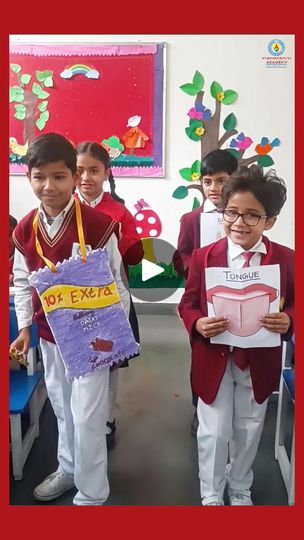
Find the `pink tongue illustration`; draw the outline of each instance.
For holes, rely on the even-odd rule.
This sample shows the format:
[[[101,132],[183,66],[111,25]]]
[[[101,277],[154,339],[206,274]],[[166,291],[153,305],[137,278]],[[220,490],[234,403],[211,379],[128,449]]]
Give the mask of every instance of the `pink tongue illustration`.
[[[217,286],[207,291],[207,301],[213,304],[213,308],[216,316],[226,316],[230,321],[229,332],[241,337],[252,335],[260,330],[260,325],[259,320],[261,316],[269,312],[270,303],[274,301],[277,296],[278,291],[272,287],[265,285],[255,284],[244,288],[243,290],[238,290],[223,286]]]

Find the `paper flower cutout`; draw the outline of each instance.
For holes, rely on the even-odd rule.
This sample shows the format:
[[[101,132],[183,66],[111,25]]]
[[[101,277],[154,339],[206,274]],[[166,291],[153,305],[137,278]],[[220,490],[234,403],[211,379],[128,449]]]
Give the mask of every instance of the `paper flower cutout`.
[[[192,140],[197,141],[201,139],[205,132],[205,129],[203,125],[203,122],[199,120],[192,120],[191,118],[190,122],[189,127],[185,128],[186,133],[188,137]]]

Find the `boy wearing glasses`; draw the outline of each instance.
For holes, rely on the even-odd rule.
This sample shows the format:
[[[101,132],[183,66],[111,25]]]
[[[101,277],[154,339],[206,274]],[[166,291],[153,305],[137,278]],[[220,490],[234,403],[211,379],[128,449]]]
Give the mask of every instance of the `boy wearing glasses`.
[[[191,381],[193,389],[198,396],[198,412],[199,424],[197,436],[198,444],[200,488],[203,505],[222,506],[224,489],[227,481],[230,506],[251,506],[252,465],[256,455],[260,439],[269,396],[277,388],[280,376],[282,347],[254,348],[241,348],[209,343],[211,338],[229,329],[229,321],[224,317],[208,317],[205,280],[205,267],[227,267],[238,269],[247,266],[280,264],[281,313],[269,313],[260,319],[261,326],[272,332],[280,333],[283,340],[289,339],[293,333],[292,324],[294,301],[294,277],[293,250],[268,240],[262,233],[272,228],[280,211],[286,200],[286,188],[284,182],[271,171],[264,175],[260,167],[253,165],[249,168],[243,167],[234,173],[222,193],[224,227],[227,237],[203,248],[195,250],[191,260],[185,291],[179,306],[179,312],[190,337],[192,352]]]

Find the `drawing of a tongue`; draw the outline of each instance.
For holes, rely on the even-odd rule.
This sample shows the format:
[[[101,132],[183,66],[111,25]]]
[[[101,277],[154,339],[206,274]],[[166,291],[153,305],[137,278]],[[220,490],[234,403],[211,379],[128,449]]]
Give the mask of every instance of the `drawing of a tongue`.
[[[278,291],[272,287],[261,284],[252,284],[242,290],[238,290],[223,286],[217,286],[212,288],[207,291],[207,301],[213,304],[213,308],[216,316],[224,316],[231,320],[228,331],[238,336],[248,336],[257,332],[261,329],[259,321],[261,316],[269,312],[270,303],[277,299]]]

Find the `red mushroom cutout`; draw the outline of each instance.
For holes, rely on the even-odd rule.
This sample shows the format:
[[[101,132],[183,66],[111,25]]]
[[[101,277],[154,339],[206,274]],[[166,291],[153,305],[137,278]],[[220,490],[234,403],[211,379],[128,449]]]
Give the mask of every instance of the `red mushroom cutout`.
[[[159,237],[162,231],[162,226],[161,221],[158,215],[151,208],[149,204],[142,199],[140,199],[135,206],[137,213],[133,216],[136,222],[136,226],[137,232],[141,238],[154,238]]]
[[[228,331],[233,334],[242,337],[249,336],[258,332],[261,328],[259,320],[261,316],[269,312],[269,305],[278,297],[278,290],[265,284],[254,284],[248,286],[241,290],[231,288],[224,286],[217,286],[213,287],[207,291],[207,301],[213,305],[214,312],[216,316],[226,316],[230,323]]]
[[[159,237],[162,231],[162,226],[161,221],[157,213],[153,211],[148,203],[144,199],[140,199],[135,206],[137,212],[134,216],[136,223],[136,228],[137,232],[142,240],[143,245],[144,249],[144,258],[154,263],[156,262],[152,239]]]

